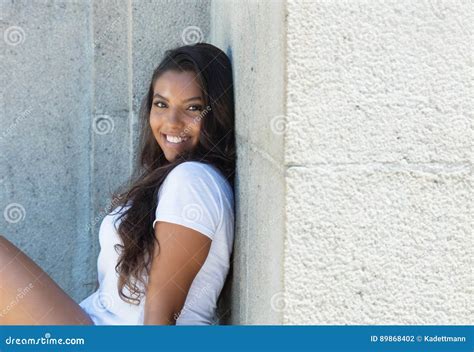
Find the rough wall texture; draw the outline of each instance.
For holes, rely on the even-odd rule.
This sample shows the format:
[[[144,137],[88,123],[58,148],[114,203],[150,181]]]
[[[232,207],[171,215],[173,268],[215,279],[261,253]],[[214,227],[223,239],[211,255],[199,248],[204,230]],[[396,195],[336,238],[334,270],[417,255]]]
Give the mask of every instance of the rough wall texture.
[[[285,300],[284,324],[473,324],[473,301],[472,172],[472,39],[473,7],[470,1],[316,1],[288,1],[287,98],[287,119],[285,156],[287,192],[287,224],[284,270]]]
[[[282,312],[279,302],[282,294],[283,246],[285,214],[283,151],[284,145],[283,133],[278,129],[284,110],[285,103],[284,64],[284,1],[252,1],[213,1],[211,8],[211,42],[226,51],[232,57],[235,88],[237,147],[238,155],[236,181],[236,231],[233,262],[232,283],[230,294],[230,311],[232,324],[277,324],[281,322]],[[278,121],[277,128],[270,128],[274,121]]]
[[[195,35],[189,26],[198,26],[203,36],[208,36],[210,2],[189,0],[173,1],[159,1],[96,0],[88,1],[0,1],[0,23],[3,36],[0,41],[0,80],[2,84],[0,107],[2,131],[0,135],[0,172],[0,201],[3,215],[0,219],[0,232],[29,255],[69,294],[78,302],[94,291],[97,272],[97,258],[99,249],[98,234],[101,220],[111,210],[110,193],[129,177],[136,153],[138,109],[142,98],[147,89],[152,72],[166,49],[183,45]]]
[[[129,177],[136,150],[138,109],[151,73],[166,49],[183,44],[187,28],[226,51],[234,64],[238,161],[236,189],[237,222],[232,274],[221,316],[232,324],[473,324],[473,286],[472,189],[472,39],[473,10],[471,1],[396,1],[264,0],[99,1],[1,1],[0,75],[1,87],[0,184],[1,232],[24,250],[78,301],[91,293],[95,282],[99,223],[109,209],[109,193]]]
[[[91,118],[90,114],[93,52],[90,41],[91,7],[88,3],[79,2],[67,3],[62,2],[0,1],[2,36],[0,40],[1,59],[0,64],[1,97],[0,112],[2,130],[0,136],[0,168],[1,172],[0,199],[2,214],[0,221],[1,233],[29,255],[65,289],[77,299],[85,293],[84,286],[89,279],[83,264],[91,254],[88,247],[91,235],[84,230],[89,220],[90,210],[89,178],[91,173],[89,152]]]

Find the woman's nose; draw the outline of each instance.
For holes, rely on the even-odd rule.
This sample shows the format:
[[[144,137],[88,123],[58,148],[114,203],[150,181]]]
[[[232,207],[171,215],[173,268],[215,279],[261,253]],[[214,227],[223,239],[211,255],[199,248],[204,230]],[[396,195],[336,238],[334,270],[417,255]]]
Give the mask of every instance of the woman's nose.
[[[169,109],[168,115],[167,113],[166,115],[166,119],[169,124],[175,125],[179,125],[180,123],[180,119],[179,112],[176,110],[178,109]]]

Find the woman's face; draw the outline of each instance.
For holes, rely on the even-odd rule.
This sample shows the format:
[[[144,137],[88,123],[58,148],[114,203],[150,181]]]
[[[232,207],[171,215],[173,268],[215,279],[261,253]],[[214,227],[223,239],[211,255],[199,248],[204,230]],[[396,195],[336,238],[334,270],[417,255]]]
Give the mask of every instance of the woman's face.
[[[152,106],[149,118],[150,126],[154,136],[164,153],[167,160],[171,162],[175,159],[178,154],[196,147],[199,141],[199,137],[201,126],[201,114],[204,109],[204,102],[199,84],[195,73],[190,71],[180,72],[169,70],[162,74],[155,82],[153,95]]]

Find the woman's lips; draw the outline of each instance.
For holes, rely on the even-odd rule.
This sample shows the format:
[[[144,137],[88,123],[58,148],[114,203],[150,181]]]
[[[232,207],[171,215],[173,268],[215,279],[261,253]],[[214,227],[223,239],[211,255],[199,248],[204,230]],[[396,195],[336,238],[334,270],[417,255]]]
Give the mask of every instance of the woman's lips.
[[[166,146],[173,148],[178,148],[185,144],[186,144],[187,140],[188,142],[190,138],[189,137],[185,140],[179,143],[175,143],[171,142],[168,141],[165,134],[161,133],[160,132],[163,142],[164,142]]]

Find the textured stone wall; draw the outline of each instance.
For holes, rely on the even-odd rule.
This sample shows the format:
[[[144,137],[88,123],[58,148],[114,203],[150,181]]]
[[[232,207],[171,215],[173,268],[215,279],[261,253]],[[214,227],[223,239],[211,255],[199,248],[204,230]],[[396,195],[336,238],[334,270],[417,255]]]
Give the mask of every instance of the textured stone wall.
[[[472,39],[473,7],[470,1],[323,1],[288,1],[287,62],[287,124],[285,146],[287,224],[284,267],[285,305],[284,324],[473,324],[473,279],[472,194],[472,143],[473,81]]]
[[[285,232],[285,169],[283,164],[284,152],[285,74],[285,9],[283,1],[228,1],[212,1],[211,12],[211,42],[225,50],[232,57],[235,88],[237,145],[238,156],[236,180],[236,231],[233,262],[234,264],[229,306],[232,324],[279,324],[282,320],[283,311],[280,300],[283,293],[283,243]]]
[[[0,1],[0,22],[2,33],[0,44],[0,79],[1,83],[0,112],[2,131],[0,135],[0,204],[4,215],[0,219],[0,232],[34,259],[66,292],[79,302],[95,289],[99,247],[98,236],[100,224],[104,216],[111,210],[110,193],[129,177],[136,152],[138,110],[153,70],[158,64],[165,50],[208,36],[210,2],[189,0],[171,1],[132,1],[122,0],[68,1]],[[200,32],[194,33],[196,25]]]
[[[109,209],[109,193],[129,176],[136,151],[137,113],[150,76],[165,49],[184,44],[189,35],[219,46],[233,61],[238,160],[236,178],[236,232],[232,270],[220,316],[231,324],[473,324],[472,154],[473,81],[472,36],[474,18],[471,0],[425,1],[336,0],[65,1],[0,1],[0,68],[1,92],[0,177],[1,233],[21,247],[78,301],[93,291],[95,281],[99,223]]]

